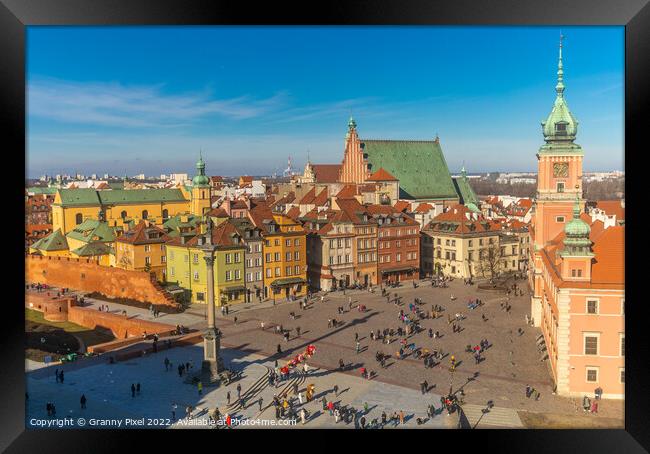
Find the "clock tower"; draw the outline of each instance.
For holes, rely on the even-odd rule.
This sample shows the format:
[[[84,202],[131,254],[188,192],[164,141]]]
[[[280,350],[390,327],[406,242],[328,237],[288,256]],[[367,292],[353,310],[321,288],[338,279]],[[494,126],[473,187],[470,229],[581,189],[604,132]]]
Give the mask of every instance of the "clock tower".
[[[564,94],[565,87],[563,80],[562,44],[563,36],[560,36],[559,57],[556,90],[556,97],[552,110],[546,120],[541,123],[545,142],[540,148],[537,154],[538,162],[538,178],[534,220],[534,245],[536,250],[542,248],[562,231],[566,223],[572,220],[573,208],[577,199],[581,209],[585,206],[582,197],[582,163],[584,155],[581,146],[574,142],[577,134],[578,122],[569,109]]]

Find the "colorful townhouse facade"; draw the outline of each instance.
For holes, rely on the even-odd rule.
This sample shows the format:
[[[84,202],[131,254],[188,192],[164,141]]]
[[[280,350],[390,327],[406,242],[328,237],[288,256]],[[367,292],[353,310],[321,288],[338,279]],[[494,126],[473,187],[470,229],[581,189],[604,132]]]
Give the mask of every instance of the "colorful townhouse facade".
[[[246,247],[243,239],[235,226],[228,219],[217,225],[206,228],[206,232],[189,239],[181,236],[170,239],[166,242],[167,256],[167,281],[173,283],[186,290],[192,303],[207,303],[207,271],[208,263],[205,258],[211,258],[214,276],[214,303],[219,306],[241,303],[245,301],[246,289],[244,279],[244,265]]]
[[[166,282],[167,264],[167,255],[165,243],[170,239],[164,230],[157,226],[146,220],[141,220],[134,228],[126,231],[115,240],[115,266],[123,269],[149,272],[155,274],[158,281],[162,282]]]
[[[249,216],[254,225],[261,230],[263,238],[264,268],[264,283],[263,298],[268,299],[281,299],[304,296],[307,292],[307,275],[306,232],[300,223],[280,212],[273,212],[266,204],[260,204],[249,211]]]

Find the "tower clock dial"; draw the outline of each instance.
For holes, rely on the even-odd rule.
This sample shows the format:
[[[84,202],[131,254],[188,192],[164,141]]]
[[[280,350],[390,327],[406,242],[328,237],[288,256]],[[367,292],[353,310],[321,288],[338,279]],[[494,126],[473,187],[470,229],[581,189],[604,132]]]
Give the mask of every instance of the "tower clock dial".
[[[567,177],[568,175],[568,163],[554,163],[553,166],[553,173],[554,177]]]

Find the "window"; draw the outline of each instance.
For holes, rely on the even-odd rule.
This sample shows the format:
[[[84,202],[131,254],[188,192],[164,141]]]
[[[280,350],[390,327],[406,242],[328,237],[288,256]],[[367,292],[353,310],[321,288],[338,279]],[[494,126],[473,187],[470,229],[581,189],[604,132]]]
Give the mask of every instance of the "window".
[[[194,280],[197,281],[199,280],[199,275],[198,271],[195,271],[193,275]]]
[[[280,267],[276,267],[275,270],[275,276],[277,277],[281,276],[281,271]]]
[[[300,241],[299,239],[295,239],[294,242],[294,246],[298,246],[300,245]]]
[[[172,267],[170,269],[170,274],[171,276],[175,276],[175,269],[176,268]]]
[[[234,276],[235,280],[239,280],[241,277],[240,271],[238,268],[236,271],[235,269]]]
[[[468,252],[468,261],[472,261],[473,259],[473,252],[469,251],[471,252]]]
[[[271,253],[266,253],[266,261],[267,263],[272,262],[272,257]]]
[[[151,261],[150,256],[146,256],[145,259],[145,264],[150,265],[151,263]]]
[[[81,224],[83,221],[83,215],[81,213],[77,213],[75,217],[75,221],[77,225]]]
[[[297,264],[294,268],[294,274],[296,275],[300,274],[300,266],[298,265]]]
[[[230,270],[227,270],[225,273],[225,277],[226,281],[228,281],[232,280],[231,275],[232,277],[232,274]]]
[[[285,274],[286,276],[290,276],[291,274],[291,268],[292,270],[291,266],[287,266],[285,269]]]
[[[275,254],[275,261],[278,261],[278,263],[281,259],[280,254],[281,253],[277,252]]]
[[[620,370],[619,382],[624,385],[625,381],[625,369],[623,368],[622,368],[618,370]]]
[[[258,270],[255,274],[255,280],[258,281],[262,279],[262,273],[259,271]]]
[[[572,277],[582,277],[582,270],[580,269],[573,269],[572,272]]]
[[[396,255],[396,261],[399,262],[401,261],[401,255],[402,254],[398,253]]]
[[[252,273],[246,273],[246,282],[251,282],[252,280]]]
[[[587,313],[590,314],[597,314],[598,312],[598,301],[596,300],[587,300]]]
[[[257,267],[261,266],[261,259],[262,258],[258,257],[256,258],[255,259],[255,266]]]
[[[144,251],[146,252],[150,252],[151,250],[151,249],[150,245],[144,245]]]
[[[565,134],[567,130],[567,124],[565,123],[556,123],[555,125],[555,129],[556,133],[563,134]]]
[[[482,246],[483,244],[483,239],[479,239],[479,246]]]
[[[291,261],[292,257],[292,255],[290,251],[285,253],[285,261]]]
[[[167,209],[163,209],[162,211],[162,215],[163,219],[168,219],[169,215],[168,217],[168,211]]]
[[[252,259],[249,258],[245,260],[246,267],[248,268],[252,267]]]
[[[275,239],[274,241],[274,245],[277,246],[281,245],[280,244],[280,240],[279,239]]]
[[[120,215],[123,220],[127,217],[127,213],[126,211],[122,211]]]
[[[469,240],[468,243],[468,247],[472,247],[473,243],[473,240]]]
[[[584,334],[584,355],[598,355],[598,348],[599,334]]]
[[[598,372],[599,372],[597,367],[588,367],[590,366],[586,367],[586,380],[587,382],[596,383],[598,382]]]
[[[445,251],[445,259],[448,260],[450,259],[450,253],[449,251]]]
[[[240,263],[240,253],[235,253],[234,256],[234,262],[236,263]]]
[[[562,193],[564,192],[565,184],[564,182],[558,182],[556,188],[558,193]]]
[[[228,252],[225,256],[225,262],[228,264],[232,263],[232,255],[229,253]]]
[[[565,217],[563,216],[557,216],[556,218],[556,222],[559,223],[564,223],[565,221]]]
[[[620,356],[625,356],[625,336],[626,335],[622,334],[620,336]]]
[[[267,268],[266,271],[266,277],[268,278],[272,277],[272,270],[271,268]]]
[[[300,261],[300,253],[299,251],[295,251],[294,254],[294,260],[298,261],[299,259]]]
[[[332,265],[334,264],[334,258],[335,257],[331,256],[329,258],[329,264]]]
[[[345,263],[350,263],[350,256],[351,255],[347,254],[345,256]]]
[[[184,261],[186,264],[189,260],[189,259],[188,255],[184,255]]]
[[[291,239],[286,239],[285,241],[285,245],[286,247],[290,247],[291,245]]]
[[[197,301],[204,301],[205,299],[205,294],[202,292],[198,292],[197,291],[196,296]]]
[[[142,219],[146,220],[148,217],[148,212],[147,210],[143,210],[142,213]]]

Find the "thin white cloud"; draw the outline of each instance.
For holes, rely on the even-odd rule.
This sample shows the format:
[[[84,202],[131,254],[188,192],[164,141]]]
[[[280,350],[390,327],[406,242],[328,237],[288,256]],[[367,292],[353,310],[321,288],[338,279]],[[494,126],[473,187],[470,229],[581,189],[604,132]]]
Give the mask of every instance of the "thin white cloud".
[[[255,99],[249,96],[244,96],[227,99],[215,99],[208,93],[195,93],[175,95],[164,94],[162,85],[150,86],[126,86],[119,83],[95,82],[77,82],[54,79],[35,79],[29,83],[27,88],[28,112],[29,117],[41,117],[66,123],[126,127],[157,127],[186,126],[202,118],[215,115],[237,120],[257,117],[278,108],[284,103],[285,93],[279,93],[267,99]]]

